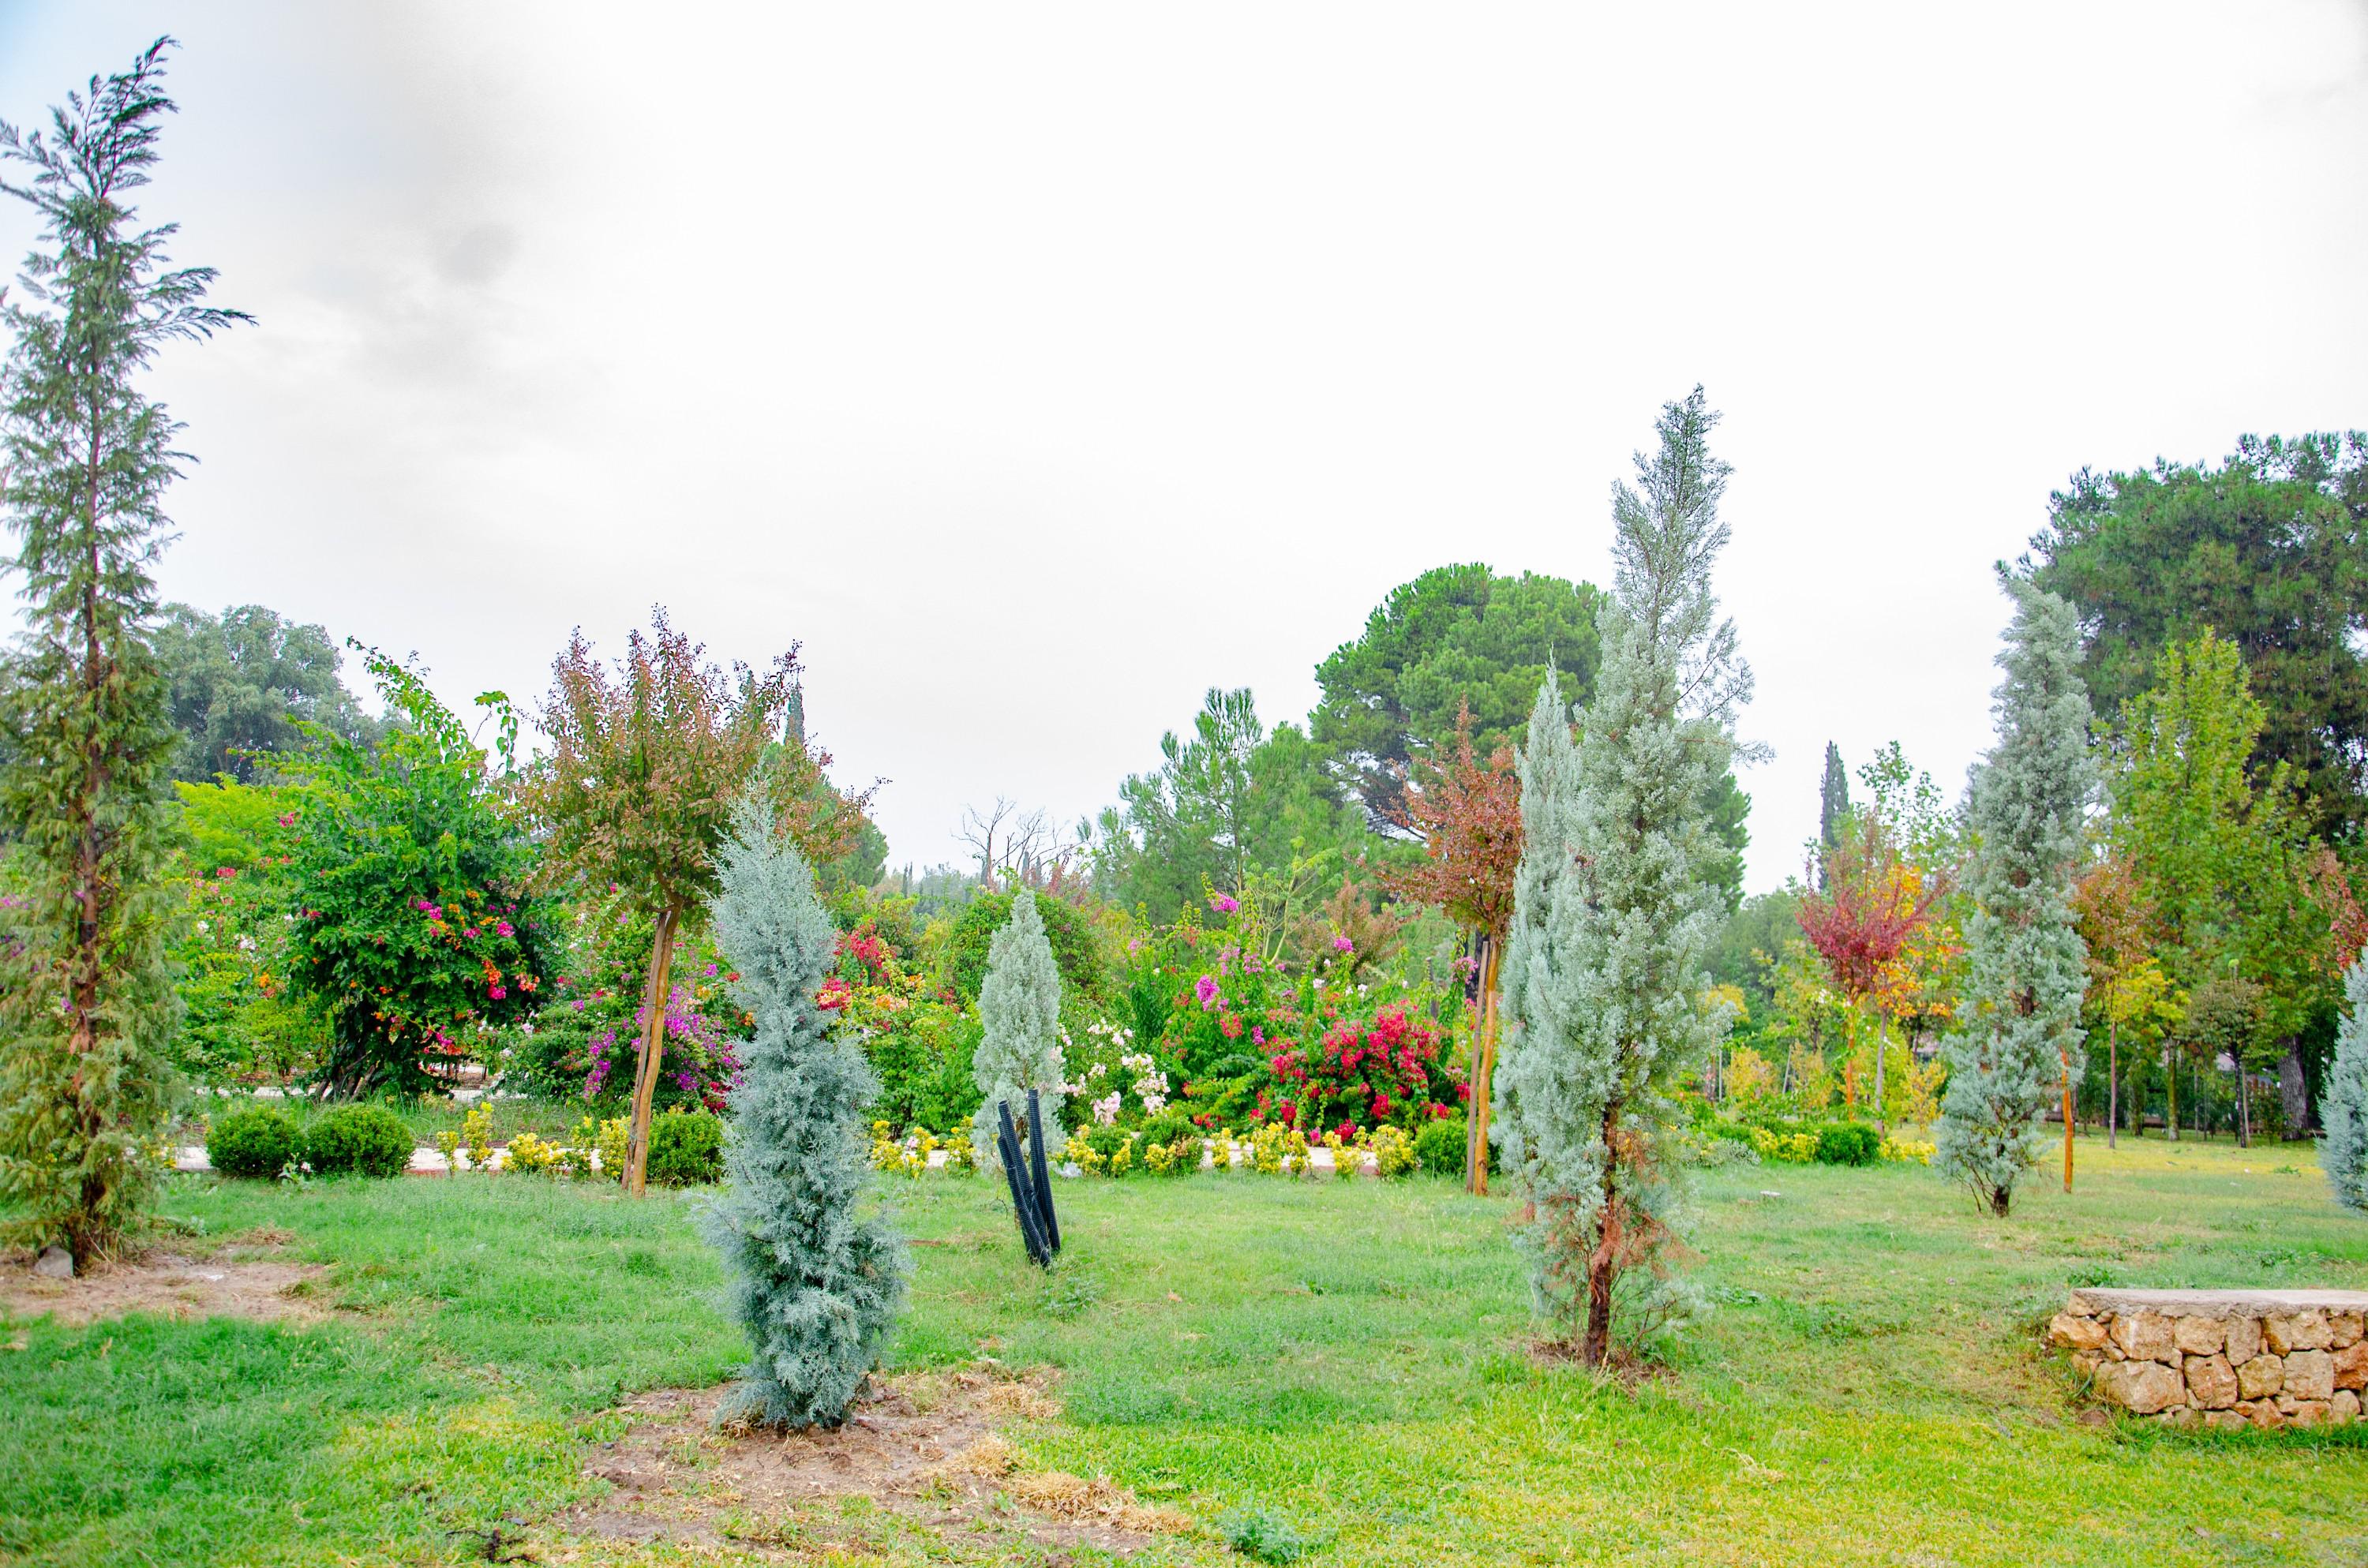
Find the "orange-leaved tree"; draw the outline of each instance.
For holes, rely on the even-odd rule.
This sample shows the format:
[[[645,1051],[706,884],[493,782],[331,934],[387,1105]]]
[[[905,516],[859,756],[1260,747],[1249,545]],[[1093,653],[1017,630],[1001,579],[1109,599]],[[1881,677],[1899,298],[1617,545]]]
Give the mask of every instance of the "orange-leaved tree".
[[[529,814],[547,835],[546,875],[555,881],[615,886],[655,927],[643,1003],[624,1186],[636,1196],[644,1189],[649,1134],[673,950],[686,921],[698,918],[715,889],[717,851],[728,834],[733,805],[754,785],[763,790],[780,825],[817,866],[847,851],[862,820],[863,796],[838,795],[821,777],[828,756],[810,752],[797,726],[783,727],[796,696],[796,646],[760,672],[736,663],[729,672],[704,661],[704,648],[673,628],[659,607],[647,634],[634,631],[613,669],[596,657],[579,629],[554,665],[554,682],[538,718],[552,745],[521,786]]]
[[[1427,852],[1424,861],[1383,872],[1384,883],[1395,896],[1437,906],[1478,937],[1482,1016],[1468,1074],[1467,1189],[1486,1192],[1490,1078],[1494,1064],[1497,964],[1513,912],[1514,881],[1522,848],[1519,775],[1513,748],[1501,743],[1485,764],[1477,758],[1473,741],[1473,719],[1468,701],[1460,705],[1453,750],[1443,762],[1417,762],[1396,818],[1401,826],[1422,836]]]
[[[1917,1006],[1917,966],[1909,960],[1947,888],[1940,872],[1923,873],[1902,856],[1878,809],[1871,807],[1855,814],[1824,858],[1822,887],[1804,894],[1797,915],[1799,926],[1851,1007],[1873,1011],[1877,1027],[1874,1096],[1878,1123],[1884,1124],[1884,1020],[1905,1017]]]

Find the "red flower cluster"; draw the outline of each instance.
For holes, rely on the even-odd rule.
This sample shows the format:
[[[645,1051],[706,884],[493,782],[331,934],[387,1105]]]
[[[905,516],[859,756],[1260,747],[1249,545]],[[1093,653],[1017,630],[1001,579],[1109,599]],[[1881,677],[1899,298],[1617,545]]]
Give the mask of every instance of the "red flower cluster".
[[[1374,1125],[1413,1119],[1406,1113],[1423,1111],[1435,1102],[1430,1087],[1440,1072],[1438,1031],[1400,1007],[1385,1008],[1368,1023],[1342,1022],[1327,1031],[1315,1052],[1293,1049],[1272,1058],[1272,1070],[1299,1103],[1282,1102],[1292,1112],[1304,1109],[1309,1125]]]

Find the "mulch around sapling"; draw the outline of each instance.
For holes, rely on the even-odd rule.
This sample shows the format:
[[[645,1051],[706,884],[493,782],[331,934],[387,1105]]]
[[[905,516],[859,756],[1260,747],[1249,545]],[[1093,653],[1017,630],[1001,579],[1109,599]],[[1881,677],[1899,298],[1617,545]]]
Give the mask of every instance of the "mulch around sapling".
[[[989,1369],[907,1375],[870,1383],[848,1422],[835,1431],[787,1433],[718,1431],[712,1418],[725,1389],[655,1391],[616,1407],[631,1423],[622,1437],[592,1449],[585,1474],[608,1484],[609,1493],[548,1522],[571,1536],[675,1546],[796,1552],[835,1544],[823,1540],[837,1524],[811,1522],[813,1504],[860,1498],[905,1523],[985,1549],[1018,1533],[1044,1547],[1088,1546],[1117,1554],[1132,1554],[1164,1535],[1192,1532],[1192,1522],[1172,1511],[1147,1506],[1106,1477],[1087,1480],[1063,1471],[1030,1470],[997,1428],[1014,1419],[1050,1419],[1060,1412],[1042,1373],[1021,1376]]]
[[[272,1256],[290,1239],[284,1232],[264,1231],[238,1238],[211,1255],[198,1259],[161,1249],[122,1258],[92,1260],[78,1277],[56,1280],[33,1274],[34,1253],[20,1249],[0,1256],[0,1315],[14,1321],[51,1316],[62,1325],[77,1326],[141,1312],[187,1321],[216,1316],[234,1316],[258,1322],[307,1324],[327,1319],[332,1311],[317,1286],[327,1271],[320,1266],[289,1262]]]

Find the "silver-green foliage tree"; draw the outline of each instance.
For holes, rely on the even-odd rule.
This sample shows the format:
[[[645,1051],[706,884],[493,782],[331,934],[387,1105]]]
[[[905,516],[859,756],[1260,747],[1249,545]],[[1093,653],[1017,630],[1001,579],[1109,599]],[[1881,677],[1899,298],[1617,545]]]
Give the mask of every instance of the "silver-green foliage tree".
[[[0,123],[0,163],[25,172],[0,188],[34,209],[41,236],[21,276],[25,298],[0,310],[14,342],[0,375],[0,506],[14,539],[26,631],[0,663],[0,821],[17,843],[0,997],[0,1199],[28,1240],[62,1243],[78,1257],[112,1245],[153,1191],[169,1077],[164,1056],[176,1011],[163,941],[174,907],[165,854],[170,824],[167,774],[179,744],[152,636],[157,597],[150,572],[169,534],[161,501],[181,459],[171,445],[180,427],[138,385],[140,375],[165,342],[205,336],[243,316],[202,305],[211,269],[169,267],[165,247],[174,227],[140,228],[125,198],[147,182],[170,101],[162,91],[163,39],[122,74],[97,81],[53,111],[47,133]]]
[[[761,799],[742,801],[719,861],[719,892],[712,909],[717,940],[737,967],[736,999],[755,1017],[754,1039],[743,1052],[743,1075],[731,1094],[730,1189],[707,1215],[708,1235],[724,1256],[733,1308],[752,1341],[752,1362],[718,1411],[722,1423],[776,1428],[837,1426],[878,1354],[903,1299],[908,1263],[902,1240],[882,1218],[859,1216],[856,1206],[869,1177],[861,1122],[879,1085],[858,1047],[836,1035],[815,998],[837,942],[833,924],[816,898],[812,872],[795,846],[776,830]]]
[[[2368,960],[2358,960],[2351,966],[2345,980],[2349,1010],[2339,1030],[2335,1051],[2324,1080],[2319,1113],[2325,1134],[2321,1148],[2322,1164],[2338,1203],[2368,1213]]]
[[[1048,1138],[1058,1126],[1063,1098],[1064,1066],[1060,1042],[1061,979],[1032,891],[1022,888],[1015,894],[1009,919],[993,937],[978,1005],[984,1034],[973,1058],[973,1078],[985,1098],[973,1118],[973,1148],[981,1168],[1000,1168],[996,1154],[997,1105],[1008,1101],[1017,1125],[1025,1131],[1027,1090],[1038,1089]]]
[[[1711,587],[1711,569],[1729,533],[1717,510],[1729,471],[1706,446],[1716,419],[1699,390],[1663,410],[1656,453],[1636,456],[1638,485],[1614,484],[1614,596],[1599,619],[1602,660],[1576,744],[1552,674],[1539,695],[1522,762],[1524,848],[1500,984],[1508,1031],[1493,1134],[1531,1208],[1521,1237],[1540,1308],[1577,1331],[1583,1359],[1600,1365],[1611,1349],[1615,1297],[1624,1278],[1665,1278],[1679,1218],[1667,1089],[1676,1075],[1708,1057],[1730,1021],[1724,1007],[1705,1006],[1706,960],[1725,911],[1713,870],[1724,851],[1703,801],[1734,756],[1733,717],[1749,695],[1750,677]]]
[[[2008,1214],[2015,1185],[2036,1155],[2038,1118],[2066,1062],[2077,1081],[2084,1062],[2080,1012],[2086,984],[2085,949],[2077,929],[2072,893],[2083,850],[2084,813],[2097,783],[2076,615],[2066,602],[2023,581],[2008,581],[2017,607],[1998,662],[2006,676],[1995,693],[1998,740],[1974,775],[1967,824],[1975,846],[1967,889],[1974,906],[1964,921],[1969,963],[1957,1029],[1946,1041],[1950,1075],[1936,1131],[1935,1169],[1966,1184],[1997,1216]]]

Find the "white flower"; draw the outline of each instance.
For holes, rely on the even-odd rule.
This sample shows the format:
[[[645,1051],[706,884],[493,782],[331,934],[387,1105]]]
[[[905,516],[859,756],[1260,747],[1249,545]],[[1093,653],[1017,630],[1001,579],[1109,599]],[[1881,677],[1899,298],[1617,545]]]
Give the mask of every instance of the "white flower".
[[[204,920],[200,920],[196,923],[196,929],[200,935],[210,933],[211,928],[210,922]]]

